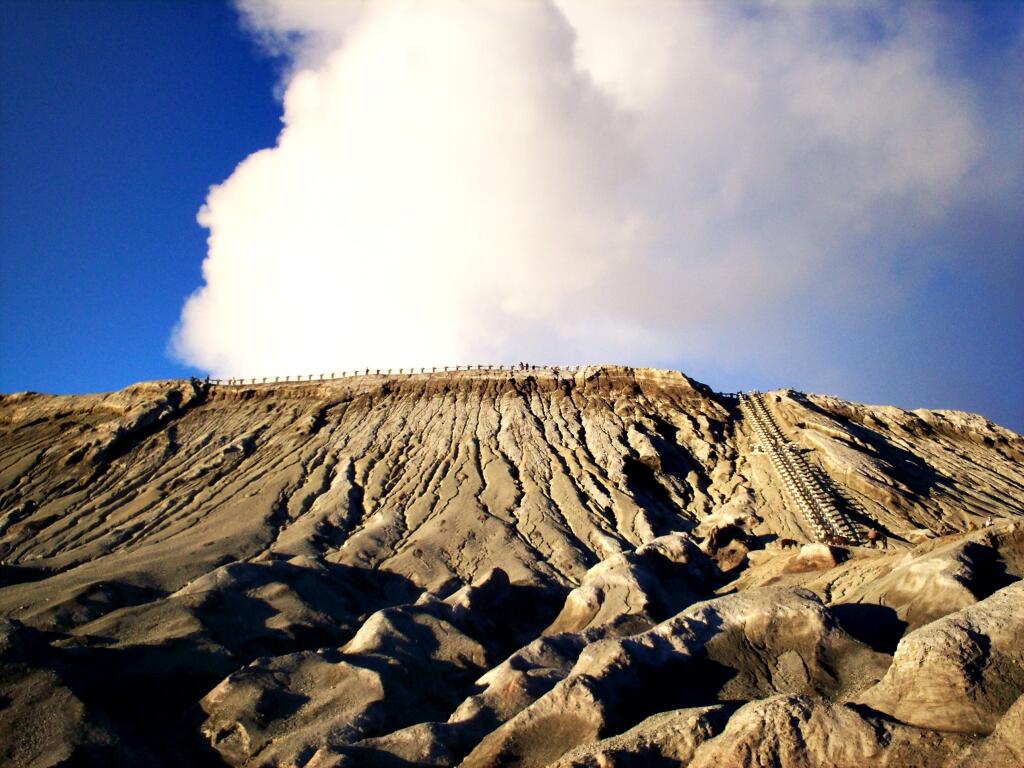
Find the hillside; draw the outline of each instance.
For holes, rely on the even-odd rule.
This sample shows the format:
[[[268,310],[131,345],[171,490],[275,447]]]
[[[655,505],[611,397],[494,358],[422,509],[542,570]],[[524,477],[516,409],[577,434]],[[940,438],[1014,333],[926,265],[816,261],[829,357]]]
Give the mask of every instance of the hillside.
[[[478,371],[368,376],[296,383],[225,385],[175,381],[144,383],[107,395],[53,396],[24,393],[0,397],[0,762],[6,765],[487,766],[780,765],[1009,765],[1024,761],[1024,602],[1024,438],[972,414],[862,405],[786,390],[740,399],[721,395],[677,372],[591,366],[573,371]]]

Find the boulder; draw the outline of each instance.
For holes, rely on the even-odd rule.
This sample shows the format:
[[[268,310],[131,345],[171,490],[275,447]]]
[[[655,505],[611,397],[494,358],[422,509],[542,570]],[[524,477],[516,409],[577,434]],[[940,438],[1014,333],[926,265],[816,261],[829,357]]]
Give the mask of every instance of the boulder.
[[[937,620],[905,636],[898,645],[890,668],[880,682],[857,698],[861,702],[899,721],[922,728],[972,734],[990,734],[1024,688],[1024,582],[1015,582],[982,601]]]
[[[724,766],[825,766],[829,768],[863,768],[867,766],[891,766],[895,768],[930,768],[941,763],[945,755],[962,747],[969,739],[958,735],[930,733],[862,714],[849,704],[826,701],[816,696],[797,696],[776,696],[746,704],[732,716],[721,734],[699,745],[688,768],[720,768]]]

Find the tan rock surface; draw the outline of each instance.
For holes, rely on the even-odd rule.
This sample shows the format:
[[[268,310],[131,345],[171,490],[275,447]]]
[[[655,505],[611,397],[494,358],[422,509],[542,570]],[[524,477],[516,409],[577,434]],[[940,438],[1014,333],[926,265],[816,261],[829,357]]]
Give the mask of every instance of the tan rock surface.
[[[720,705],[673,710],[654,715],[621,734],[582,745],[571,750],[553,764],[554,768],[639,768],[649,765],[687,764],[692,758],[698,746],[716,734],[727,719],[731,708]]]
[[[24,393],[0,397],[0,760],[12,765],[197,765],[363,766],[732,764],[811,765],[989,763],[1019,755],[1021,631],[1013,610],[1024,569],[1024,438],[971,414],[902,410],[786,391],[764,395],[765,408],[858,527],[885,533],[886,548],[818,544],[735,402],[675,372],[605,366],[568,372],[483,370],[212,388],[197,382],[150,382],[105,395],[59,397]]]
[[[967,747],[950,765],[951,768],[995,768],[1001,766],[1024,765],[1024,694],[1007,711],[1000,719],[992,733]]]
[[[849,705],[829,702],[810,696],[778,696],[748,703],[734,714],[721,734],[700,744],[688,768],[738,768],[742,766],[828,766],[832,768],[861,768],[865,766],[892,766],[896,768],[929,768],[941,764],[947,755],[959,749],[968,739],[959,735],[925,731],[861,714]]]
[[[486,737],[462,764],[469,768],[496,764],[523,766],[545,765],[581,744],[614,734],[654,711],[704,705],[720,701],[742,701],[782,693],[814,692],[834,696],[859,690],[881,678],[890,659],[858,643],[841,629],[813,594],[802,590],[770,589],[749,591],[697,604],[645,632],[624,638],[597,640],[586,647],[569,673],[553,689]]]
[[[907,634],[899,643],[890,668],[879,684],[859,697],[859,701],[902,722],[933,730],[989,734],[1024,689],[1024,582],[1018,581],[983,600]]]

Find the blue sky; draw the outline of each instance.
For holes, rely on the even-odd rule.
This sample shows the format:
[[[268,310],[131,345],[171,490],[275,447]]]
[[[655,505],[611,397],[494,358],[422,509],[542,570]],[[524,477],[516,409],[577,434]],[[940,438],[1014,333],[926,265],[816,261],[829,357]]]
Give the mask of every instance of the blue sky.
[[[928,19],[907,19],[890,11],[811,19],[811,32],[796,31],[807,19],[700,19],[713,48],[732,51],[722,83],[769,63],[797,84],[808,82],[804,72],[782,70],[794,51],[814,50],[838,77],[850,72],[858,83],[876,73],[862,61],[910,60],[922,91],[936,90],[935,104],[901,116],[912,127],[954,103],[974,120],[921,140],[964,147],[965,161],[934,183],[928,154],[883,196],[853,185],[841,195],[864,196],[863,207],[849,214],[822,207],[823,233],[802,227],[801,212],[823,195],[799,192],[870,163],[873,147],[894,132],[884,122],[859,145],[836,151],[818,135],[799,136],[819,148],[803,157],[781,110],[753,135],[731,135],[731,127],[785,98],[765,79],[761,107],[713,94],[725,122],[692,128],[697,109],[678,123],[655,102],[640,106],[691,144],[647,156],[624,139],[617,149],[603,126],[639,103],[615,57],[602,56],[606,21],[562,3],[583,51],[578,62],[597,86],[584,93],[527,92],[544,130],[537,154],[516,147],[513,163],[528,169],[538,156],[567,172],[523,174],[524,197],[496,197],[504,209],[522,207],[530,216],[497,223],[514,234],[538,218],[531,198],[573,176],[562,197],[585,191],[559,218],[584,220],[610,248],[623,231],[607,222],[641,220],[653,246],[621,245],[640,275],[628,301],[613,259],[593,265],[594,279],[568,289],[593,248],[587,233],[543,228],[493,258],[500,265],[522,256],[521,273],[557,286],[530,288],[528,309],[506,271],[436,264],[438,305],[422,302],[415,289],[435,273],[415,263],[372,270],[386,260],[369,249],[354,263],[341,256],[353,244],[332,227],[305,229],[311,209],[328,222],[340,214],[322,203],[346,198],[340,176],[364,172],[350,162],[292,189],[288,157],[325,148],[298,140],[235,171],[255,151],[275,146],[283,123],[279,92],[298,94],[289,66],[309,67],[320,93],[353,99],[336,74],[385,66],[389,50],[350,55],[332,70],[328,57],[349,33],[378,41],[394,20],[324,14],[260,15],[275,2],[245,4],[250,28],[279,43],[273,59],[242,29],[233,6],[209,2],[13,2],[0,4],[0,391],[88,392],[115,389],[135,381],[235,367],[240,373],[336,369],[366,358],[352,352],[324,358],[322,348],[345,345],[366,314],[343,309],[407,294],[414,320],[395,313],[393,327],[364,331],[371,349],[394,350],[384,365],[516,360],[608,361],[676,367],[722,390],[791,386],[862,401],[977,411],[1019,431],[1024,428],[1024,217],[1021,210],[1021,3],[935,4]],[[424,162],[425,187],[475,210],[479,196],[459,181],[462,166],[490,173],[491,156],[461,157],[461,143],[431,145],[424,160],[402,135],[377,137],[370,126],[329,123],[332,132],[364,141],[356,156],[381,154],[371,171],[416,191],[415,167]],[[702,128],[729,150],[699,166],[713,180],[739,173],[731,159],[762,146],[795,159],[774,184],[709,217],[708,232],[665,225],[679,200],[704,211],[706,189],[670,169],[705,161]],[[535,19],[507,20],[492,49],[511,39],[518,72],[538,71],[530,87],[564,64],[566,40],[557,25],[540,35]],[[168,351],[186,299],[202,286],[209,228],[226,242],[211,264],[241,264],[229,285],[207,286],[175,355]],[[412,193],[360,213],[408,227],[417,247],[426,235],[414,227],[419,205],[438,218],[450,211]],[[415,80],[427,92],[444,95],[467,66],[412,39],[436,81]],[[257,239],[293,243],[286,259],[240,262],[230,243],[251,231]],[[425,135],[463,129],[461,115],[402,114]],[[284,263],[298,288],[280,296],[249,278]],[[445,285],[462,277],[481,294],[451,315]],[[797,106],[838,114],[828,92],[813,88]],[[319,125],[316,109],[303,103],[293,114],[294,135]],[[210,320],[227,307],[250,307],[237,328]],[[654,162],[665,164],[664,178],[618,182]],[[566,254],[564,276],[551,278],[550,241]],[[622,190],[655,201],[637,213],[621,206]],[[195,220],[213,185],[224,183],[203,227]],[[670,71],[665,82],[694,100],[702,94]],[[251,198],[254,189],[263,196],[261,206],[240,217],[235,200]],[[408,82],[398,80],[380,91],[405,104]],[[459,81],[451,89],[478,99],[478,81]],[[287,307],[296,324],[276,321],[267,306]],[[508,142],[498,119],[482,140]],[[586,299],[603,312],[560,312]],[[480,234],[443,232],[445,247]],[[543,142],[562,131],[579,147]],[[607,168],[586,169],[592,156],[608,156]],[[657,283],[679,284],[678,304]],[[431,341],[453,325],[458,332],[443,343]],[[766,182],[743,166],[750,188]],[[458,108],[479,116],[481,104],[469,101]],[[846,44],[848,58],[827,59]],[[776,287],[774,275],[795,276]],[[647,131],[648,146],[664,139]],[[417,320],[434,312],[436,325]],[[689,67],[712,66],[694,57]]]
[[[281,112],[273,97],[275,70],[239,29],[236,11],[226,5],[208,2],[13,1],[0,5],[0,259],[0,391],[90,392],[114,389],[139,380],[187,375],[188,369],[166,354],[168,338],[186,296],[199,285],[206,234],[194,220],[210,185],[224,178],[251,151],[274,143]]]

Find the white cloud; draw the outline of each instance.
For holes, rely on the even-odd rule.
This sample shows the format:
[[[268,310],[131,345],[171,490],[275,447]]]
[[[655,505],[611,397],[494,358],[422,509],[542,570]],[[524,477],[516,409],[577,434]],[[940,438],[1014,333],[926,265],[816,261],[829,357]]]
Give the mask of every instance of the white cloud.
[[[981,123],[968,87],[937,67],[938,44],[920,18],[883,7],[787,5],[745,6],[724,3],[459,0],[330,3],[248,0],[241,5],[249,26],[295,61],[284,85],[284,126],[276,147],[249,156],[223,184],[213,188],[198,220],[210,233],[203,285],[187,302],[173,343],[181,359],[221,375],[270,375],[355,368],[518,360],[650,362],[689,358],[765,358],[824,305],[839,313],[899,295],[892,268],[895,250],[911,234],[937,226],[982,153]],[[866,14],[881,25],[872,37],[849,31]]]

